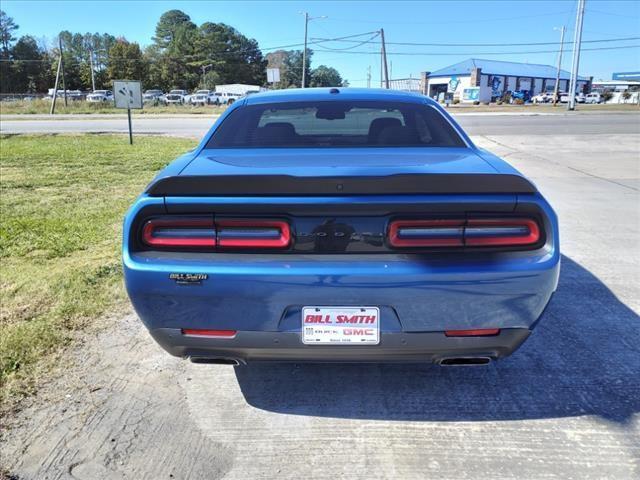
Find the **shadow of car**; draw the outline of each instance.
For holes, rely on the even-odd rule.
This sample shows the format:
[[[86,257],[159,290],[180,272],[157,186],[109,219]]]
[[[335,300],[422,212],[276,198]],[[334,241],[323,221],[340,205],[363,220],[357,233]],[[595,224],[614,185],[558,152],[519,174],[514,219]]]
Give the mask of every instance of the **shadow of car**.
[[[534,333],[521,349],[509,358],[485,367],[448,368],[431,365],[355,364],[259,364],[235,367],[235,373],[245,399],[252,407],[279,413],[338,418],[429,421],[472,421],[537,419],[586,415],[597,415],[612,422],[627,423],[640,408],[640,317],[623,303],[591,273],[567,257],[563,257],[559,288]]]

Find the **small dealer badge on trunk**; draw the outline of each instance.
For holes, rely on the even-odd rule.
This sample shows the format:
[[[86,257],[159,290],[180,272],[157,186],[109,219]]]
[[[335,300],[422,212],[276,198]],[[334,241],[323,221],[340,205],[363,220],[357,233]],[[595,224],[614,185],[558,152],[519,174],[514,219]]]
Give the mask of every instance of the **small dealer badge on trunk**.
[[[171,273],[169,276],[170,279],[175,281],[178,285],[199,285],[203,281],[208,279],[208,275],[199,273]]]

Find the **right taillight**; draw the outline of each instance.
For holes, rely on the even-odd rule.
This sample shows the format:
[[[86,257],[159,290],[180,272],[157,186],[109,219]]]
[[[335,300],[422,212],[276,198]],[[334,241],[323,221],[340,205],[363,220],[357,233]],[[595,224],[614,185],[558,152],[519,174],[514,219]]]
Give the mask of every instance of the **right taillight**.
[[[391,246],[397,248],[443,247],[449,248],[466,247],[516,247],[537,246],[541,239],[541,231],[538,222],[531,218],[471,218],[465,219],[395,220],[390,223],[388,238]]]

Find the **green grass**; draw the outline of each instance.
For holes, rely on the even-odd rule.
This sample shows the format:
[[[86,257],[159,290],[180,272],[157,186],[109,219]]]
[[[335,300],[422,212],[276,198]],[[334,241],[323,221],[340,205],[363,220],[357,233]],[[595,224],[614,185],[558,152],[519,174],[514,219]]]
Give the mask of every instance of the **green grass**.
[[[0,400],[4,401],[32,391],[39,375],[46,372],[52,358],[82,330],[102,314],[120,309],[125,304],[120,261],[121,222],[126,209],[159,169],[181,153],[195,146],[194,140],[159,137],[137,137],[133,146],[128,145],[126,136],[89,135],[67,136],[41,136],[0,136]]]
[[[116,109],[111,102],[99,103],[91,103],[84,101],[69,101],[67,106],[65,107],[63,99],[57,98],[55,114],[121,114],[126,113],[126,110],[120,109]],[[145,104],[143,109],[133,111],[136,115],[145,114],[219,114],[225,110],[225,106],[218,107],[214,106],[170,105],[157,105]],[[50,114],[51,100],[43,99],[28,101],[10,101],[0,102],[0,114]]]

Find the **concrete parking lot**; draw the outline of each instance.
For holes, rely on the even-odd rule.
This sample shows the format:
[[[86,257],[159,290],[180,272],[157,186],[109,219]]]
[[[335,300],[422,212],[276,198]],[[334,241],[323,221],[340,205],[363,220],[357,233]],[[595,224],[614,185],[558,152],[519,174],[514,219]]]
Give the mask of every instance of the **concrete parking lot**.
[[[15,417],[13,434],[4,438],[4,462],[19,479],[141,479],[363,478],[494,478],[631,479],[640,477],[640,116],[626,114],[579,116],[459,116],[460,121],[478,145],[497,153],[534,180],[559,214],[563,255],[560,286],[537,330],[525,345],[510,358],[483,368],[445,368],[428,365],[268,365],[239,368],[192,364],[168,356],[152,341],[133,313],[109,320],[110,327],[74,351],[72,366],[42,389],[39,398]],[[148,131],[201,135],[211,121],[199,118],[191,120],[143,119],[149,122],[170,121],[170,127],[154,122]],[[3,133],[22,122],[2,122]],[[75,120],[64,120],[59,128],[73,128]]]

